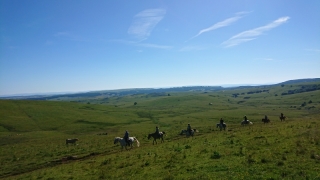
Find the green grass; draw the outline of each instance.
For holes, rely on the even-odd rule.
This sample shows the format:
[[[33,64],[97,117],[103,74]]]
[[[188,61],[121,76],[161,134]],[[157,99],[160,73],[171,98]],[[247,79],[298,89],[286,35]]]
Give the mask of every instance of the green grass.
[[[158,96],[138,95],[104,99],[89,99],[83,103],[60,101],[44,101],[0,100],[0,178],[7,179],[320,179],[320,95],[319,90],[282,96],[281,93],[298,88],[305,84],[295,85],[257,87],[208,92],[170,93],[170,96]],[[114,137],[123,135],[125,130],[129,130],[131,136],[136,136],[140,142],[140,146],[128,151],[121,149],[119,144],[113,144]],[[147,140],[147,135],[155,131],[155,126],[159,126],[161,131],[166,131],[165,142],[152,145],[152,140]],[[200,131],[192,139],[179,135],[181,129],[186,129],[188,123]],[[222,116],[227,124],[227,131],[220,131],[214,126]],[[242,127],[240,123],[244,115],[254,122],[253,126]],[[66,138],[79,138],[77,145],[65,145]],[[266,113],[272,122],[264,125],[261,121]],[[288,118],[285,122],[280,122],[279,116],[282,111]],[[270,90],[262,93],[247,94],[248,91]],[[231,96],[235,93],[239,93],[237,98]],[[109,135],[99,135],[107,132]],[[300,105],[307,101],[305,106]]]

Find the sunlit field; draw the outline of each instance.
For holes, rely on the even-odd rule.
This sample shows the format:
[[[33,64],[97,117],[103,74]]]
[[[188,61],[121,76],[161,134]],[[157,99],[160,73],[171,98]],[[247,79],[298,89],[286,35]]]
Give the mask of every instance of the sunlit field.
[[[320,90],[284,94],[291,90],[295,90],[314,85],[319,87],[319,83],[252,87],[218,90],[220,91],[174,93],[170,92],[160,96],[150,96],[146,94],[141,94],[104,99],[92,98],[80,102],[54,101],[0,100],[0,177],[4,179],[320,179]],[[129,130],[130,136],[134,136],[140,141],[140,148],[135,143],[133,148],[128,150],[122,149],[120,144],[114,144],[114,137],[123,137],[125,130]],[[152,145],[152,139],[148,139],[147,134],[155,132],[156,125],[166,133],[163,144],[158,139],[156,144]],[[192,137],[180,136],[181,129],[186,129],[189,122],[198,132]],[[220,118],[224,119],[228,129],[220,131],[216,126]],[[240,126],[245,114],[254,125]],[[74,144],[66,144],[67,138],[76,138],[80,139]],[[266,114],[272,122],[265,124],[261,121]],[[280,113],[284,113],[287,118],[284,122],[279,120]]]

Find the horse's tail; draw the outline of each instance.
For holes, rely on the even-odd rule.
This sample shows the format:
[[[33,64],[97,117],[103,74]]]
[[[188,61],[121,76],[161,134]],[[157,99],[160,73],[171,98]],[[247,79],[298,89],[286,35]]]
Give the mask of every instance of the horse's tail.
[[[136,137],[133,138],[137,141],[137,147],[141,146],[140,145],[140,143]]]

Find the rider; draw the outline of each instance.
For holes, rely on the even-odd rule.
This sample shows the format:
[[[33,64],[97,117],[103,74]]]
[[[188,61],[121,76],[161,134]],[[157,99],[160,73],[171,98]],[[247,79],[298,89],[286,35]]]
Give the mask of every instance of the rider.
[[[283,113],[282,112],[280,117],[282,117],[280,118],[284,117]]]
[[[268,118],[266,114],[264,119],[266,120],[264,121],[268,121]]]
[[[220,122],[220,124],[223,125],[224,123],[224,121],[221,117]]]
[[[156,130],[155,134],[160,135],[160,132],[158,126],[156,126]]]
[[[245,123],[248,123],[248,120],[245,114],[244,119]]]
[[[190,135],[191,133],[191,128],[190,124],[188,124],[187,129],[187,130],[189,133]]]
[[[125,142],[126,140],[127,145],[129,145],[129,133],[126,129],[124,137]]]
[[[223,128],[224,121],[221,117],[220,120],[220,127]]]

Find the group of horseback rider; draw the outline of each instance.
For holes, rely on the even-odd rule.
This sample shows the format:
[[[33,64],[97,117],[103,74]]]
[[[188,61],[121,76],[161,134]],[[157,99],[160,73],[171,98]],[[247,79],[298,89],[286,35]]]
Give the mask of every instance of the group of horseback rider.
[[[124,138],[127,144],[128,146],[130,142],[129,141],[129,133],[126,129],[125,133]],[[192,129],[190,124],[188,124],[187,129],[187,133],[188,131],[190,135],[192,133]],[[156,126],[156,130],[155,134],[158,134],[160,137],[160,132],[158,126]],[[247,116],[244,116],[244,119],[245,123],[249,123],[248,120]],[[224,121],[221,117],[220,119],[220,125],[223,125],[224,123]],[[268,118],[266,114],[265,116],[265,120],[268,120]],[[281,117],[284,117],[283,113],[281,113]]]
[[[129,133],[126,129],[123,139],[126,141],[127,145],[128,147],[130,143],[129,137]],[[160,137],[160,132],[158,126],[156,126],[156,130],[155,134],[159,135]]]

